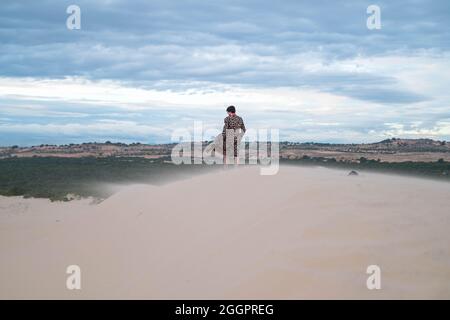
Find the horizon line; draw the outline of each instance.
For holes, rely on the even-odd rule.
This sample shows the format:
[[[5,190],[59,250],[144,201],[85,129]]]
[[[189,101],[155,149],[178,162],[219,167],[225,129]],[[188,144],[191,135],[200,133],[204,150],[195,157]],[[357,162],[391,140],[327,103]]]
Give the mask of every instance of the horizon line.
[[[15,144],[11,145],[0,145],[0,148],[29,148],[33,147],[54,146],[58,147],[65,146],[70,146],[88,144],[95,144],[128,145],[139,145],[156,146],[176,144],[181,142],[166,142],[152,143],[132,142],[128,143],[119,141],[114,141],[107,140],[103,142],[93,141],[89,141],[77,143],[70,143],[60,144],[44,143],[33,145],[28,146]],[[393,137],[371,142],[364,142],[360,143],[354,142],[326,142],[306,141],[302,142],[298,141],[294,141],[284,140],[278,142],[281,143],[306,144],[319,144],[342,145],[350,145],[373,144],[385,142],[389,140],[393,141],[400,140],[430,140],[434,142],[441,142],[450,143],[450,141],[444,140],[438,140],[430,138],[409,138]],[[203,140],[198,142],[206,143],[213,142],[213,140]],[[257,140],[256,142],[269,142],[271,141],[261,141]],[[254,142],[256,141],[245,141],[248,142]],[[191,142],[197,142],[192,140]]]

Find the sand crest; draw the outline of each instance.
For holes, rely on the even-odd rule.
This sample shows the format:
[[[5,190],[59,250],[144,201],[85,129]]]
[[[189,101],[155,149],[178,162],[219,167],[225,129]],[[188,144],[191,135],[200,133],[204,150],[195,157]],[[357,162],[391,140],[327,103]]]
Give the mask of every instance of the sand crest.
[[[313,168],[283,166],[276,176],[261,176],[257,167],[245,167],[217,172],[161,186],[135,185],[129,186],[99,204],[93,204],[91,199],[52,204],[49,200],[0,197],[0,298],[59,298],[66,299],[89,298],[199,299],[266,298],[270,299],[333,298],[450,298],[450,183],[390,175],[362,173],[357,176],[347,176],[347,171]],[[73,264],[80,265],[82,272],[82,290],[66,289],[66,267]],[[382,290],[368,290],[366,286],[366,267],[373,264],[380,266],[382,273]]]

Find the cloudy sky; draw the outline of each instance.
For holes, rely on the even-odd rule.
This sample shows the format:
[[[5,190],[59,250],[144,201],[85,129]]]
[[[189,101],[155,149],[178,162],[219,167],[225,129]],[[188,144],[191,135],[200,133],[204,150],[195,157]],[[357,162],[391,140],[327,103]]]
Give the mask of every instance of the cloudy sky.
[[[395,1],[363,0],[334,1],[192,0],[70,0],[1,0],[0,5],[0,145],[83,142],[87,141],[168,142],[174,129],[191,127],[194,120],[203,121],[205,128],[221,130],[226,106],[234,104],[249,128],[279,128],[281,140],[329,142],[372,142],[391,137],[425,137],[450,141],[450,0],[424,0]],[[73,3],[81,8],[81,30],[70,30],[66,27],[67,7]],[[381,10],[381,30],[369,30],[366,25],[367,6],[377,4]]]

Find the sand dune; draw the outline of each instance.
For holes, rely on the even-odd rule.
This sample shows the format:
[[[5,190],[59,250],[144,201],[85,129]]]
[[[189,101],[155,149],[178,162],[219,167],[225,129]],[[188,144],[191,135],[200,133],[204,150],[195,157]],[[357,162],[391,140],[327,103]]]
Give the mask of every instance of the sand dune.
[[[51,203],[47,200],[0,197],[0,298],[61,298],[65,299],[94,298],[200,299],[207,298],[284,298],[288,299],[311,298],[357,298],[368,299],[391,298],[450,298],[450,184],[423,179],[364,173],[358,176],[347,176],[347,172],[322,168],[304,168],[283,166],[275,176],[261,176],[257,167],[245,167],[217,172],[161,186],[135,185],[126,187],[100,204],[93,204],[91,199],[61,203]],[[66,290],[66,267],[73,264],[80,265],[82,272],[82,290]],[[366,267],[373,264],[380,266],[382,273],[382,290],[366,289]]]

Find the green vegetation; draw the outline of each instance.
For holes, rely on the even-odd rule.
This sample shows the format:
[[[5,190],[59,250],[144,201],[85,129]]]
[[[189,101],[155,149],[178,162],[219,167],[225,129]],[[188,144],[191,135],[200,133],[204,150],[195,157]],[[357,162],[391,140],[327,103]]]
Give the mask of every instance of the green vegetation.
[[[186,178],[198,173],[208,172],[222,166],[194,165],[183,165],[179,166],[166,162],[170,158],[150,159],[135,157],[112,157],[98,158],[92,157],[74,158],[41,157],[13,158],[0,159],[0,195],[45,198],[53,200],[68,200],[67,195],[71,194],[83,197],[92,196],[98,198],[106,198],[114,192],[106,186],[110,184],[143,183],[158,185],[174,179]],[[409,174],[437,178],[450,181],[450,163],[441,159],[435,162],[410,162],[392,163],[369,160],[363,157],[356,163],[341,162],[333,158],[313,158],[306,156],[301,159],[295,160],[281,160],[280,164],[318,165],[360,171],[371,170]]]
[[[435,162],[382,162],[378,160],[369,160],[363,157],[359,158],[359,163],[339,161],[333,158],[313,157],[304,156],[304,158],[292,160],[283,159],[279,163],[306,165],[318,165],[327,167],[338,168],[360,171],[368,170],[373,171],[378,171],[390,173],[406,174],[411,175],[434,178],[450,181],[450,162],[446,162],[442,158]]]
[[[0,159],[0,195],[33,197],[40,198],[48,198],[52,200],[67,200],[67,194],[73,194],[83,197],[91,196],[104,199],[112,194],[111,188],[107,188],[106,184],[136,183],[161,184],[170,180],[188,177],[194,174],[211,170],[217,166],[196,165],[180,166],[165,162],[166,159],[125,158],[121,157],[97,158],[93,157],[77,158],[35,157],[31,158],[14,158]]]

